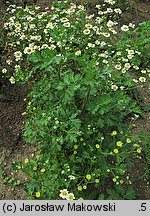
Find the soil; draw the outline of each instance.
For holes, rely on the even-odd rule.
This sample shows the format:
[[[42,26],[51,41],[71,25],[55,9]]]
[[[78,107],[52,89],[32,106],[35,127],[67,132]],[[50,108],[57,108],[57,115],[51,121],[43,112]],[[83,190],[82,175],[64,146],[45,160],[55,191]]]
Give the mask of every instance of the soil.
[[[25,111],[26,105],[23,99],[27,96],[29,89],[24,85],[20,86],[7,84],[0,87],[0,93],[10,97],[2,100],[0,98],[0,199],[17,199],[21,200],[23,199],[27,199],[27,195],[24,189],[24,185],[26,180],[26,176],[21,171],[15,172],[12,169],[12,161],[21,161],[23,162],[25,158],[31,158],[36,153],[37,147],[26,144],[23,140],[22,136],[24,129],[24,122],[25,120],[22,114]],[[130,178],[135,189],[137,194],[137,199],[146,200],[150,199],[150,187],[149,183],[148,178],[145,174],[144,166],[147,166],[145,158],[143,154],[142,159],[135,159],[134,167],[129,172]],[[131,5],[131,9],[126,14],[125,18],[126,22],[130,21],[134,21],[138,23],[142,21],[150,19],[150,4],[146,1],[141,1],[135,5],[133,2]],[[139,118],[135,123],[132,133],[136,134],[140,132],[146,132],[150,133],[150,112],[146,112],[144,118]],[[138,90],[140,99],[143,98],[142,102],[144,106],[150,105],[150,92],[148,87],[143,87],[143,88],[139,86]],[[4,174],[12,178],[15,176],[15,179],[22,181],[20,185],[16,187],[8,184],[3,184],[2,182]],[[4,3],[0,8],[2,16],[6,8]],[[44,7],[48,6],[51,1],[52,0],[44,1]],[[0,25],[2,23],[0,17]]]

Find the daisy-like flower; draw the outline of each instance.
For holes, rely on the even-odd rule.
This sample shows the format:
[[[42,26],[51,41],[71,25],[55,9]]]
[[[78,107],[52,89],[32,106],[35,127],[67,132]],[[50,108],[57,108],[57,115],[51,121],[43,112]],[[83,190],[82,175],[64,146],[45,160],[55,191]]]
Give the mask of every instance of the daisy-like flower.
[[[81,55],[81,51],[79,50],[80,51],[76,51],[75,54],[76,56],[80,56]]]
[[[67,199],[68,197],[68,190],[66,189],[62,189],[64,190],[60,190],[60,192],[59,196],[63,199]]]
[[[102,34],[106,37],[110,37],[110,33],[109,32],[105,32]]]
[[[32,34],[30,37],[30,40],[34,40],[35,38],[34,34],[33,36]]]
[[[142,75],[143,74],[146,74],[147,71],[145,70],[141,70]]]
[[[125,87],[124,86],[120,86],[120,89],[123,90],[124,90]]]
[[[51,22],[47,24],[46,27],[47,28],[53,29],[54,27],[52,22]]]
[[[129,23],[129,27],[134,28],[135,26],[135,24],[133,23]]]
[[[15,65],[15,70],[16,70],[20,69],[20,65]]]
[[[133,55],[135,53],[134,50],[125,49],[127,50],[125,51],[127,51],[129,55]]]
[[[121,73],[126,73],[127,71],[126,67],[125,69],[124,67],[121,71],[123,72]]]
[[[82,32],[86,35],[89,35],[90,34],[90,30],[88,29],[86,29]]]
[[[120,64],[116,64],[118,65],[115,65],[115,67],[118,71],[119,70],[122,68]]]
[[[144,77],[140,77],[139,80],[141,82],[146,82],[146,78]]]
[[[98,26],[93,26],[93,30],[96,31],[98,31],[99,27],[98,29]]]
[[[101,9],[101,5],[96,5],[96,8],[100,10]]]
[[[108,3],[112,5],[116,4],[115,3],[115,0],[108,0]]]
[[[128,60],[129,59],[131,59],[135,56],[131,55],[127,55]]]
[[[70,175],[67,177],[71,180],[74,180],[75,178],[75,176],[71,175]]]
[[[95,44],[90,43],[89,42],[87,46],[90,48],[94,48],[95,46]]]
[[[34,51],[37,50],[41,51],[40,50],[40,46],[36,45],[33,47]]]
[[[26,37],[23,33],[23,35],[21,35],[20,39],[22,40],[26,39]]]
[[[68,28],[70,27],[70,23],[68,22],[66,22],[62,25]]]
[[[90,15],[88,15],[87,14],[86,19],[92,19],[94,16],[94,14]]]
[[[121,30],[126,32],[127,30],[128,32],[129,28],[127,25],[123,25],[121,28]]]
[[[15,57],[19,59],[22,57],[22,53],[20,51],[16,51],[14,54]]]
[[[109,27],[109,28],[113,26],[114,24],[114,22],[110,20],[107,22],[107,27]]]
[[[7,69],[5,68],[4,69],[3,67],[2,72],[4,75],[7,71]]]
[[[40,35],[36,35],[38,36],[35,36],[35,39],[39,41],[41,40],[41,36]]]
[[[98,40],[96,40],[95,43],[96,45],[100,45],[100,41]]]
[[[45,49],[49,47],[48,46],[47,44],[43,44],[41,47],[41,49]]]
[[[116,13],[121,14],[122,12],[123,11],[119,8],[115,8],[114,11]]]
[[[40,6],[35,6],[35,10],[39,10],[40,8]]]
[[[112,85],[111,88],[112,90],[116,91],[118,88],[118,86],[116,85]]]
[[[51,44],[49,47],[50,50],[53,50],[57,47],[53,44]]]
[[[112,13],[113,11],[113,9],[111,8],[107,8],[107,11],[105,12]]]
[[[84,6],[82,5],[80,5],[79,4],[78,9],[83,10],[84,10]]]
[[[139,67],[136,65],[133,66],[133,67],[135,70],[139,70]]]
[[[15,79],[12,75],[9,80],[11,84],[15,84]]]
[[[92,28],[92,25],[89,23],[88,23],[84,26],[88,29]]]
[[[62,17],[60,20],[63,22],[68,22],[69,21],[66,17]]]
[[[5,61],[7,62],[6,63],[9,65],[13,62],[11,61],[13,60],[9,59]]]
[[[125,65],[124,65],[127,70],[131,67],[130,63],[125,63]]]
[[[74,194],[73,193],[69,193],[67,197],[67,200],[74,200],[75,198]]]
[[[138,83],[138,80],[134,79],[133,78],[133,82]]]
[[[31,54],[33,52],[33,48],[29,47],[26,47],[24,50],[24,54]]]
[[[102,62],[105,64],[108,64],[108,62],[105,58]]]

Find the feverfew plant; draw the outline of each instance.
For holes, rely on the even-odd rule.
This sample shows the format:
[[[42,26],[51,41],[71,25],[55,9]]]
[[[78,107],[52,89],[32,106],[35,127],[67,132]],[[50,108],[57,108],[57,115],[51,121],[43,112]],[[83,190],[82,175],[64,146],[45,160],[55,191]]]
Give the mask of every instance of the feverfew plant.
[[[42,12],[38,6],[24,8],[11,5],[8,9],[10,17],[4,26],[7,31],[8,43],[8,53],[11,57],[13,51],[14,63],[7,60],[7,65],[2,70],[11,83],[20,82],[32,82],[32,90],[27,100],[27,110],[23,114],[27,116],[26,127],[24,137],[27,142],[39,145],[40,153],[33,159],[26,159],[23,169],[31,178],[27,185],[28,196],[32,199],[36,198],[47,199],[65,199],[69,200],[78,199],[88,199],[90,191],[94,191],[94,195],[93,199],[97,199],[106,184],[108,180],[116,187],[122,188],[119,190],[124,190],[124,185],[129,186],[131,182],[127,175],[127,166],[131,165],[131,154],[139,155],[142,150],[142,145],[135,142],[129,134],[131,127],[125,128],[124,121],[127,115],[135,113],[142,114],[136,103],[132,98],[129,93],[131,89],[135,88],[135,81],[132,76],[133,71],[140,70],[140,65],[136,63],[141,56],[141,52],[127,45],[125,51],[115,42],[120,40],[120,35],[125,34],[133,30],[135,24],[123,25],[120,28],[117,17],[122,13],[120,8],[116,8],[115,1],[104,0],[105,4],[95,5],[95,14],[89,14],[84,5],[78,5],[69,1],[62,1],[54,2],[51,8],[46,8]],[[139,77],[138,82],[146,82],[146,75],[143,73],[142,77]]]

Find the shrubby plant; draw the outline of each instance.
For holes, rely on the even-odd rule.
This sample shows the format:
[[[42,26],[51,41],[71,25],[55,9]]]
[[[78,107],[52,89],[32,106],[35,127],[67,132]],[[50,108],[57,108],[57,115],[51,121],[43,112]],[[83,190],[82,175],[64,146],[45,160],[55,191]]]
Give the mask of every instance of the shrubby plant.
[[[16,82],[27,83],[32,83],[32,90],[28,98],[23,99],[27,102],[27,110],[24,114],[27,118],[24,136],[26,142],[38,145],[40,150],[39,155],[32,159],[26,159],[23,169],[31,178],[27,185],[28,196],[32,199],[36,198],[47,199],[101,199],[105,197],[99,195],[106,184],[109,180],[118,190],[117,197],[131,199],[135,196],[132,189],[128,188],[131,182],[127,174],[127,167],[132,165],[131,154],[140,154],[142,150],[142,144],[130,136],[131,127],[133,122],[141,112],[137,104],[130,95],[130,90],[135,87],[136,82],[145,82],[148,69],[142,69],[147,71],[135,80],[132,75],[136,70],[140,71],[140,66],[138,61],[141,57],[141,50],[130,44],[123,45],[119,44],[120,36],[128,34],[133,31],[135,25],[131,23],[119,27],[118,18],[122,12],[120,8],[115,8],[115,1],[109,0],[105,0],[103,4],[95,5],[95,14],[89,14],[84,5],[77,5],[71,1],[62,1],[54,2],[51,8],[45,8],[45,11],[40,11],[40,6],[22,8],[12,5],[7,9],[11,16],[4,26],[7,31],[8,41],[8,52],[10,56],[13,53],[15,64],[7,59],[7,67],[2,69],[2,73],[6,75],[12,84]],[[130,125],[126,128],[124,122],[126,118],[129,114],[134,116]],[[93,197],[89,197],[90,191],[93,191]],[[107,194],[114,194],[110,189]],[[12,75],[12,68],[15,69]]]

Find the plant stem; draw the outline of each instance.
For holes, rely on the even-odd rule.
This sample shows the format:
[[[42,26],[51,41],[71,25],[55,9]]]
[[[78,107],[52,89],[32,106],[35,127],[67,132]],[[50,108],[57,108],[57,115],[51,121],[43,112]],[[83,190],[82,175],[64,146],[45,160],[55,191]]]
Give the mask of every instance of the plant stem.
[[[87,94],[83,101],[82,109],[81,112],[80,116],[81,118],[83,114],[87,105],[90,93],[91,87],[89,84],[87,87]]]

